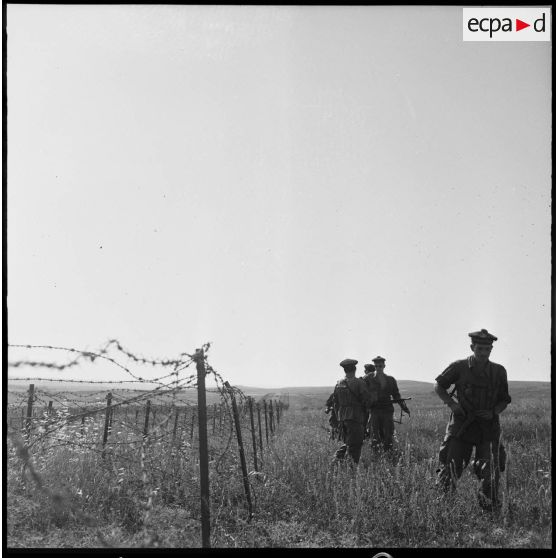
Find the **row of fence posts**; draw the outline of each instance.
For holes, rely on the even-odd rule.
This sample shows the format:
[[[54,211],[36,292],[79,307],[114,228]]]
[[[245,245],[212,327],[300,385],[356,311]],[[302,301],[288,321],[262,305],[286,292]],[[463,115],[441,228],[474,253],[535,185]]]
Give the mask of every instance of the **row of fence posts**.
[[[245,451],[242,436],[240,413],[249,413],[254,469],[257,473],[263,462],[263,429],[265,428],[266,445],[269,445],[270,434],[274,433],[281,418],[284,406],[280,402],[263,400],[261,405],[255,402],[254,398],[248,397],[245,404],[239,409],[233,390],[227,381],[224,385],[231,399],[232,412],[239,450],[243,482],[248,508],[249,520],[253,517],[253,513]],[[207,413],[205,383],[205,367],[203,350],[199,349],[195,355],[198,380],[198,422],[200,465],[200,480],[202,547],[210,547],[209,485],[207,427]],[[112,403],[113,394],[109,392],[106,396],[106,404],[101,456],[105,460],[107,443],[111,432],[114,410]],[[35,400],[34,384],[29,384],[26,415],[22,417],[22,427],[27,445],[29,442],[33,417],[33,404]],[[156,410],[151,408],[151,399],[146,401],[143,436],[147,438],[149,432],[150,414],[155,422]],[[180,409],[176,408],[172,439],[174,443],[177,431]],[[216,428],[217,405],[213,404],[212,433]],[[194,428],[194,412],[192,412],[190,426],[190,438],[192,441]],[[221,429],[223,418],[223,405],[219,405],[219,425]],[[53,411],[53,402],[49,401],[47,412],[49,416]],[[82,434],[86,413],[82,413],[81,421]],[[138,423],[139,408],[135,410],[135,425]],[[258,464],[258,442],[259,440],[260,460]],[[185,412],[184,424],[186,427],[187,415]],[[263,420],[264,426],[262,426],[262,405],[263,407]],[[256,430],[256,415],[258,425]],[[22,415],[26,411],[22,409]]]
[[[255,401],[253,397],[248,397],[244,405],[236,405],[238,414],[244,414],[248,411],[250,418],[250,429],[252,433],[252,440],[254,459],[254,469],[258,472],[257,446],[263,456],[263,431],[265,428],[265,439],[268,446],[270,437],[274,432],[280,419],[283,408],[280,402],[271,400],[262,400],[261,404]],[[35,415],[34,407],[35,395],[34,384],[30,384],[28,394],[27,407],[22,409],[21,426],[24,436],[28,439],[31,431],[33,419]],[[102,456],[105,457],[105,450],[112,428],[115,408],[112,404],[113,394],[109,392],[106,396],[106,404],[103,428],[102,447]],[[225,404],[212,404],[212,433],[214,434],[217,428],[221,431],[223,427]],[[146,400],[143,429],[142,433],[144,437],[148,436],[150,424],[154,424],[158,410],[151,405],[151,400]],[[193,408],[188,425],[188,413],[184,411],[184,428],[189,428],[190,443],[193,439],[196,415]],[[178,406],[175,411],[172,440],[175,441],[177,434],[180,415],[182,411]],[[47,416],[51,416],[54,412],[53,401],[49,401],[46,410]],[[84,432],[86,412],[81,412],[82,435]],[[140,409],[135,409],[135,426],[139,424]],[[128,418],[128,409],[125,409],[125,417]],[[262,413],[264,426],[262,429]],[[257,416],[257,432],[255,426]],[[263,457],[259,458],[263,463]]]

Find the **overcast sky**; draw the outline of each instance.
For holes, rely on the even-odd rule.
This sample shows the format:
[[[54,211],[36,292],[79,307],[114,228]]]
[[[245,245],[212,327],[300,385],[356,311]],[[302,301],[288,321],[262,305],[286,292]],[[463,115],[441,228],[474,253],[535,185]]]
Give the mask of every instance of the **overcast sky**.
[[[152,358],[173,358],[211,341],[208,360],[230,383],[265,387],[331,385],[342,375],[339,360],[357,358],[359,370],[377,354],[386,357],[386,372],[400,379],[432,381],[452,361],[470,354],[468,333],[485,327],[498,337],[491,358],[505,366],[510,380],[550,380],[551,306],[551,42],[462,42],[462,7],[379,7],[65,6],[7,5],[8,153],[8,342],[96,349],[114,337],[133,352]],[[108,378],[110,373],[101,366],[88,368],[89,377]]]

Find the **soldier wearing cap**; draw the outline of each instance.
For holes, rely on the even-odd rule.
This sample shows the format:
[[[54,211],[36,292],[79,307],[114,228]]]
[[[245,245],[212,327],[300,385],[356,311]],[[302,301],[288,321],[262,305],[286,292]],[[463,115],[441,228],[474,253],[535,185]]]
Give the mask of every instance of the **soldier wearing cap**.
[[[456,483],[469,463],[473,448],[475,448],[474,471],[481,482],[481,489],[479,493],[479,503],[483,508],[493,510],[499,506],[498,495],[499,472],[504,469],[505,454],[500,439],[500,431],[499,415],[511,401],[508,391],[507,373],[504,367],[489,360],[493,343],[498,339],[484,328],[479,331],[470,333],[472,355],[467,358],[453,362],[436,378],[435,392],[450,408],[452,412],[439,454],[440,466],[438,472],[440,485],[444,490],[454,492]],[[455,386],[450,395],[447,391],[452,384]],[[454,391],[457,401],[452,397]]]
[[[364,378],[366,382],[367,377],[371,375],[373,376],[376,369],[375,370],[375,365],[370,363],[366,363],[364,366],[365,374]]]
[[[357,360],[351,359],[345,359],[339,363],[345,372],[345,377],[337,382],[333,394],[333,402],[339,419],[342,439],[344,443],[337,451],[335,456],[339,461],[344,459],[347,453],[355,464],[359,463],[364,436],[364,409],[369,408],[371,401],[370,394],[363,379],[355,377]]]
[[[370,392],[371,390],[371,382],[374,376],[375,370],[375,365],[367,362],[364,366],[365,375],[362,378],[366,384]],[[365,438],[369,438],[370,434],[369,424],[370,420],[370,409],[368,408],[363,409],[364,413],[364,418]]]
[[[401,399],[396,380],[393,376],[386,375],[384,372],[386,359],[380,356],[373,359],[375,370],[375,374],[367,378],[367,384],[372,394],[373,402],[371,409],[370,416],[372,435],[372,447],[377,450],[383,447],[384,450],[390,450],[393,444],[394,424],[393,416],[394,410],[392,399]],[[404,401],[398,403],[403,411],[408,414],[411,414]]]

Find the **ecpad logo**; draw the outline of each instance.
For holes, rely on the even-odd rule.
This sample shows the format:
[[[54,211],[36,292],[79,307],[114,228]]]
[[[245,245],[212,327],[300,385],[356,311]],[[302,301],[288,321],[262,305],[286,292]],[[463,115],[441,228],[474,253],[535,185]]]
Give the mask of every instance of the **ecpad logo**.
[[[550,8],[515,8],[463,8],[463,41],[550,41],[551,17]]]

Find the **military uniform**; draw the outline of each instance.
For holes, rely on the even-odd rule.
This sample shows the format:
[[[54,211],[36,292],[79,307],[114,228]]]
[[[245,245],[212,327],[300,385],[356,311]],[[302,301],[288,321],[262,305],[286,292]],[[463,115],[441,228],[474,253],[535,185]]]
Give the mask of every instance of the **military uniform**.
[[[368,389],[371,393],[371,397],[373,395],[370,388],[370,382],[374,375],[375,370],[375,366],[368,363],[364,365],[365,374],[363,379]],[[370,409],[364,406],[363,410],[364,414],[363,423],[365,431],[365,438],[370,436],[369,426],[370,418]]]
[[[367,379],[367,384],[372,394],[374,401],[371,410],[372,447],[377,448],[381,446],[386,450],[391,449],[393,444],[394,424],[393,418],[394,412],[394,408],[391,400],[401,398],[395,378],[382,373],[381,375],[376,374]],[[385,363],[384,357],[375,357],[374,363]]]
[[[497,503],[500,470],[503,470],[505,453],[500,441],[501,430],[498,414],[493,412],[495,406],[501,403],[509,404],[511,400],[508,391],[507,373],[504,367],[489,360],[482,364],[473,356],[453,362],[436,378],[436,382],[445,390],[454,385],[455,397],[466,414],[462,415],[452,413],[439,454],[440,466],[438,470],[440,484],[446,490],[454,490],[456,483],[469,463],[473,448],[475,448],[474,471],[481,482],[481,492],[488,502]],[[485,330],[469,334],[473,342],[491,343],[497,339]],[[475,416],[475,411],[492,411],[492,418],[488,419]]]
[[[355,464],[359,462],[364,438],[364,409],[370,406],[370,394],[362,378],[350,377],[348,373],[345,378],[338,381],[334,389],[333,397],[334,405],[340,425],[340,433],[344,444],[336,451],[336,458],[340,460],[344,459],[347,453]],[[354,366],[358,361],[351,359],[346,359],[339,364],[344,368]]]

